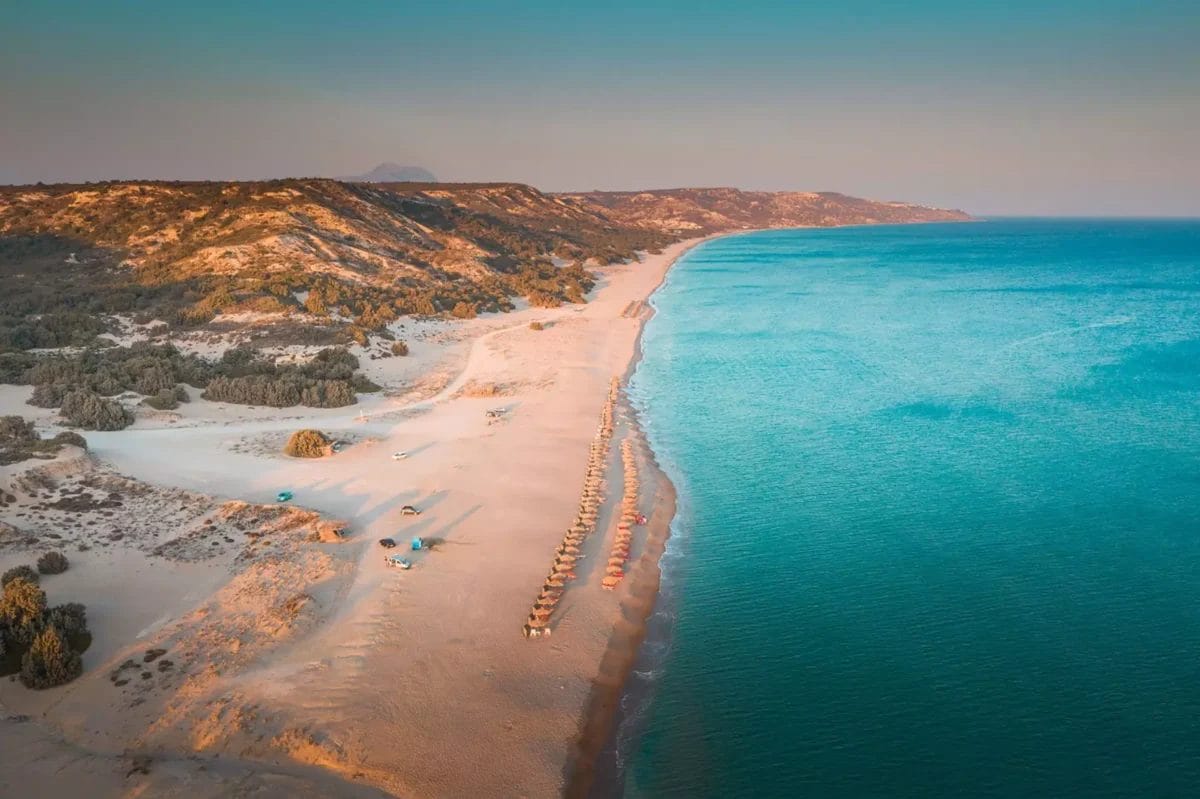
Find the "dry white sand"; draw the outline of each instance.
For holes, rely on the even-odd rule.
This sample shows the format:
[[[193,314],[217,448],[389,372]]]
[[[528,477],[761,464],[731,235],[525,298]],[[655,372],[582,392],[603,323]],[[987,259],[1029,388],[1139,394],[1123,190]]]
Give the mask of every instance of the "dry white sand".
[[[90,796],[247,795],[553,796],[562,793],[570,753],[620,609],[621,593],[599,588],[621,498],[620,456],[615,443],[610,454],[607,494],[598,532],[584,546],[585,557],[554,617],[554,637],[529,642],[519,632],[560,540],[577,509],[588,451],[612,376],[626,373],[645,313],[643,302],[688,242],[637,263],[599,269],[600,283],[588,305],[522,311],[463,322],[405,323],[412,356],[363,361],[370,376],[390,389],[346,409],[251,409],[194,401],[176,414],[142,416],[128,431],[87,434],[93,455],[105,469],[155,486],[194,492],[196,514],[209,517],[224,499],[269,504],[281,488],[295,492],[294,504],[350,522],[347,543],[315,546],[286,531],[266,535],[278,545],[246,556],[239,542],[195,563],[166,558],[140,544],[70,555],[73,570],[44,581],[52,602],[86,603],[97,644],[85,655],[86,674],[66,687],[35,693],[7,681],[0,685],[0,715],[29,719],[0,721],[0,794],[32,784],[42,796],[73,795],[88,780]],[[302,425],[351,436],[358,442],[330,458],[306,462],[277,456],[268,444]],[[403,547],[414,534],[438,541],[434,550],[412,553],[411,571],[388,570],[376,539],[391,535]],[[149,512],[140,540],[175,541],[189,522]],[[21,392],[3,388],[0,411],[30,415]],[[141,664],[142,651],[167,648],[172,674]],[[0,569],[31,560],[27,550],[0,547]],[[417,518],[400,514],[405,503],[423,510]],[[643,473],[644,494],[653,497],[653,477]],[[484,414],[497,406],[507,411],[498,421]],[[497,396],[473,396],[494,384]],[[628,432],[619,420],[615,441]]]

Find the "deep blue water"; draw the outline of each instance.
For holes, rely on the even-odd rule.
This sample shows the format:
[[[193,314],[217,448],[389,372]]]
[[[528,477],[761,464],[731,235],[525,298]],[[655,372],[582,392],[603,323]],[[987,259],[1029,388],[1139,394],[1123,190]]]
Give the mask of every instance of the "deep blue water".
[[[682,493],[653,640],[646,646],[633,693],[649,697],[626,718],[620,744],[625,794],[634,797],[1200,796],[1200,221],[1000,220],[980,223],[751,233],[708,242],[677,263],[659,294],[631,391],[652,443]]]

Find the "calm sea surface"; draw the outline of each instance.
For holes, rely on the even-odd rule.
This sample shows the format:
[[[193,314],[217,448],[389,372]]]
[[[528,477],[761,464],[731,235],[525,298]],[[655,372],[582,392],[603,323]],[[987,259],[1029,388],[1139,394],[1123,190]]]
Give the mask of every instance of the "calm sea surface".
[[[981,223],[752,233],[708,242],[677,264],[655,300],[659,312],[645,331],[645,355],[631,387],[654,447],[682,493],[659,612],[633,683],[618,748],[624,794],[633,797],[1200,796],[1200,222],[1000,220]]]

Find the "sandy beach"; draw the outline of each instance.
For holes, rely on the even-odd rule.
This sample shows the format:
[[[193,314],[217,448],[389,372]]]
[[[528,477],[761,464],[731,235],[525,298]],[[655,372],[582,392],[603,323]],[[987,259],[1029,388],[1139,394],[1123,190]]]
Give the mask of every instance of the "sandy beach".
[[[411,344],[411,357],[374,360],[360,351],[365,371],[386,390],[345,409],[257,409],[195,401],[172,413],[150,412],[125,431],[87,434],[89,448],[40,467],[36,479],[5,466],[22,490],[1,512],[0,570],[31,561],[56,534],[73,567],[42,582],[52,602],[86,603],[95,643],[84,655],[85,675],[66,686],[37,693],[0,681],[0,794],[18,785],[41,796],[73,795],[82,780],[94,786],[91,796],[547,796],[584,794],[657,589],[659,559],[674,507],[673,489],[657,468],[622,397],[614,405],[595,530],[579,544],[579,559],[548,621],[552,635],[528,640],[521,631],[580,502],[589,454],[614,376],[623,382],[634,362],[650,294],[693,239],[632,264],[597,269],[599,283],[587,305],[519,311],[461,322],[406,322],[396,332]],[[310,461],[287,458],[279,452],[288,433],[314,426],[348,443],[337,455]],[[623,501],[649,518],[625,532],[629,563],[614,591],[602,586],[606,560],[623,545],[618,523]],[[24,404],[28,388],[5,387],[2,412],[53,420]],[[321,520],[345,522],[346,539],[318,541]],[[384,565],[391,552],[403,552],[414,564],[407,572]],[[632,500],[622,457],[639,475]],[[295,494],[291,506],[271,505],[284,488]],[[382,550],[376,542],[384,536],[397,540],[397,550]],[[434,546],[409,553],[413,535]],[[420,508],[418,517],[401,514],[404,504]]]

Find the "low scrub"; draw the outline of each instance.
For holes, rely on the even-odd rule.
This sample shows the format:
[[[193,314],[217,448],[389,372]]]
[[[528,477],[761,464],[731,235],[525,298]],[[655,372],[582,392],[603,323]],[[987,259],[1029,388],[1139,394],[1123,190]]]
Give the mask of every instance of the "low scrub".
[[[162,388],[155,394],[144,399],[141,403],[157,410],[172,410],[177,409],[180,403],[190,401],[187,392],[182,385],[177,385],[172,389]]]
[[[408,345],[405,341],[395,341],[391,346],[391,352],[393,356],[408,356],[410,352]]]
[[[56,551],[52,551],[44,554],[37,560],[37,571],[43,575],[48,575],[59,574],[66,571],[69,565],[68,559],[63,553]]]
[[[77,433],[66,431],[48,439],[42,439],[36,431],[33,422],[16,415],[0,417],[0,466],[17,463],[34,458],[49,459],[57,455],[64,445],[71,445],[86,449],[86,440]]]
[[[313,429],[304,429],[294,432],[289,438],[284,449],[284,453],[293,457],[318,458],[330,454],[332,441],[320,431]]]
[[[90,430],[107,431],[119,430],[129,426],[133,421],[133,415],[118,402],[104,398],[89,389],[77,389],[63,396],[60,412],[61,417],[71,424]]]
[[[39,581],[39,574],[31,567],[27,565],[21,565],[6,570],[0,577],[0,588],[6,587],[12,582],[19,579],[36,585]]]
[[[20,680],[26,687],[34,689],[44,689],[64,684],[73,680],[82,673],[81,655],[70,647],[64,634],[50,623],[37,636],[23,658],[20,673]]]
[[[275,407],[302,405],[317,407],[340,407],[356,403],[356,394],[376,391],[380,389],[358,371],[359,360],[344,348],[325,348],[305,364],[278,364],[250,349],[233,348],[215,362],[181,353],[170,345],[138,345],[88,350],[76,355],[35,356],[25,352],[0,355],[0,381],[34,386],[30,405],[51,408],[69,405],[62,416],[85,429],[117,430],[131,423],[133,417],[105,399],[127,391],[145,395],[144,405],[168,411],[189,400],[185,385],[207,388],[202,397],[215,401]]]
[[[6,584],[0,597],[0,675],[17,674],[26,687],[37,689],[49,688],[74,680],[82,671],[81,654],[91,642],[87,624],[85,607],[78,603],[69,603],[48,609],[45,592],[35,583],[23,578],[16,578]]]

